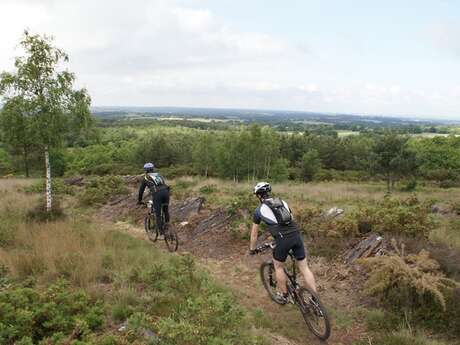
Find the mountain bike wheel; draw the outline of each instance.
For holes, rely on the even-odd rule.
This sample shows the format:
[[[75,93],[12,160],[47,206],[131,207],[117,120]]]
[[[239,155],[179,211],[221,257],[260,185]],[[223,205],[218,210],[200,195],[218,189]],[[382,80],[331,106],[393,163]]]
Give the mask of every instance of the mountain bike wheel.
[[[170,228],[169,229],[169,224],[165,224],[164,227],[164,237],[167,247],[170,252],[174,252],[178,250],[179,241],[177,233],[174,229]]]
[[[147,215],[144,219],[144,227],[150,241],[151,240],[153,242],[157,241],[158,237],[158,231],[156,227],[154,215]]]
[[[329,318],[327,313],[325,309],[318,296],[314,292],[307,288],[302,287],[296,292],[298,303],[299,308],[308,327],[315,336],[324,341],[328,339],[331,332],[331,328]]]
[[[277,303],[282,304],[277,301],[276,297],[277,293],[277,285],[274,266],[272,262],[265,262],[261,265],[260,270],[260,274],[263,285],[272,300]]]

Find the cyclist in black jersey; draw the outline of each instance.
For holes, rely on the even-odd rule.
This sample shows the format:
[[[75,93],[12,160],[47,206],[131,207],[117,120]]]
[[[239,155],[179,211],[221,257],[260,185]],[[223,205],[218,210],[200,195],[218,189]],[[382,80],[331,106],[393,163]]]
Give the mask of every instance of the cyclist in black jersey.
[[[276,242],[276,246],[273,252],[273,259],[277,283],[280,290],[277,294],[277,300],[282,304],[287,303],[288,292],[287,291],[287,278],[284,272],[284,264],[290,250],[292,250],[305,281],[309,288],[316,292],[316,284],[314,276],[308,266],[306,256],[303,240],[296,224],[293,219],[291,211],[287,203],[279,198],[275,198],[271,197],[271,185],[265,182],[260,182],[254,188],[254,194],[260,199],[260,204],[255,211],[253,218],[253,225],[251,230],[250,247],[250,253],[254,255],[258,236],[259,225],[263,221],[267,226],[268,230]]]
[[[169,205],[170,195],[169,186],[165,182],[164,178],[158,173],[154,172],[154,163],[146,163],[144,166],[144,173],[141,184],[139,188],[138,199],[138,204],[142,204],[143,194],[147,186],[151,192],[152,198],[154,211],[155,211],[157,227],[162,234],[163,232],[163,226],[161,216],[161,207],[163,207],[163,211],[165,215],[165,222],[168,223],[170,218],[169,213]]]

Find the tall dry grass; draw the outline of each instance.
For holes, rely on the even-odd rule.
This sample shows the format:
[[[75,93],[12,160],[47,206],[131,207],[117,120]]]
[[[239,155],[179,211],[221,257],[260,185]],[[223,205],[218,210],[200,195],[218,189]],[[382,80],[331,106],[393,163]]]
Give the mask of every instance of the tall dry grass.
[[[85,230],[85,223],[74,220],[68,220],[51,223],[32,224],[22,223],[17,227],[13,245],[0,249],[0,263],[6,266],[12,276],[22,279],[32,276],[37,277],[43,281],[51,281],[59,277],[64,277],[77,286],[85,286],[94,281],[103,274],[102,260],[106,251],[104,245],[104,233]]]
[[[107,228],[107,225],[94,223],[87,217],[77,214],[60,221],[39,223],[26,220],[28,211],[35,208],[39,196],[24,193],[21,189],[35,181],[29,180],[0,179],[0,264],[7,268],[10,276],[20,279],[32,277],[38,281],[45,284],[61,277],[65,278],[75,286],[87,287],[103,279],[112,279],[115,271],[120,272],[128,268],[135,261],[144,260],[146,255],[151,255],[151,247],[145,254],[131,251],[129,235],[123,235]]]

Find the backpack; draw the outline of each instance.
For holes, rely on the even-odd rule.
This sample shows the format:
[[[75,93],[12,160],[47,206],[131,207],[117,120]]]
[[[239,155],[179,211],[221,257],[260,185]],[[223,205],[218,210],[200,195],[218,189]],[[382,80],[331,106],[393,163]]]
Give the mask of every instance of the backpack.
[[[292,221],[292,215],[290,211],[286,206],[284,202],[279,198],[276,198],[272,199],[267,199],[262,202],[269,207],[272,211],[274,214],[279,225],[287,225],[291,223]]]
[[[149,183],[154,185],[152,186],[156,189],[160,187],[165,185],[165,182],[163,178],[160,174],[156,173],[148,173],[145,178],[148,182]]]

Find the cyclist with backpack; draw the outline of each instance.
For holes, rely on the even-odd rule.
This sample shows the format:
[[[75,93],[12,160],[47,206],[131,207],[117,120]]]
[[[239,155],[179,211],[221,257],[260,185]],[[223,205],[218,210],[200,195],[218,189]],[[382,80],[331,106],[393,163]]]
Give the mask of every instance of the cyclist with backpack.
[[[303,276],[306,283],[310,289],[316,292],[316,284],[314,276],[309,268],[307,263],[305,250],[302,238],[297,226],[293,219],[291,211],[287,203],[279,198],[274,198],[270,195],[272,190],[270,184],[263,182],[259,182],[254,188],[254,193],[260,201],[260,204],[255,211],[253,218],[253,225],[251,230],[250,247],[250,254],[254,256],[258,235],[259,226],[262,221],[266,224],[271,235],[275,240],[276,246],[273,252],[273,259],[277,284],[280,291],[277,292],[277,301],[281,304],[285,304],[288,302],[287,279],[284,270],[284,263],[286,260],[289,252],[291,249],[297,261],[299,269]]]
[[[143,204],[142,200],[144,191],[147,186],[150,191],[152,196],[153,206],[156,217],[156,224],[159,231],[163,234],[163,226],[161,216],[161,207],[163,207],[163,211],[165,216],[165,222],[168,223],[170,218],[169,213],[169,205],[170,195],[169,186],[165,182],[164,178],[158,173],[154,171],[154,164],[149,162],[144,165],[144,173],[141,184],[139,188],[138,199],[138,204]]]

